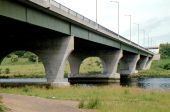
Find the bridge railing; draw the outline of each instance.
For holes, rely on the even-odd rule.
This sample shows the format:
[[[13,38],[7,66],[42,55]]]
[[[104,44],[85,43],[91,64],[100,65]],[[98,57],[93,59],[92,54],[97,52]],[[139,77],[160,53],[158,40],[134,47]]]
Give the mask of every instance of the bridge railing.
[[[110,30],[105,27],[102,26],[98,24],[92,20],[91,20],[80,14],[70,9],[59,3],[54,0],[49,0],[49,3],[60,9],[65,12],[79,19],[80,19],[91,26],[92,26],[97,30],[106,32],[110,34],[119,40],[132,45],[146,51],[148,51],[147,49],[139,45],[134,42],[133,42],[128,39],[123,37],[124,36],[119,35],[119,38],[117,38],[118,36],[118,34]]]

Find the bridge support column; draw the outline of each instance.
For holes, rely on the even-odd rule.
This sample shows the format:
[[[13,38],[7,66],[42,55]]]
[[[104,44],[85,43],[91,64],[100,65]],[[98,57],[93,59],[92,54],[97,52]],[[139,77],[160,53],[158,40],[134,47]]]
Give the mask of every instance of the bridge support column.
[[[117,80],[115,79],[120,79],[120,74],[117,73],[117,69],[119,61],[123,55],[122,52],[122,50],[105,50],[87,51],[76,51],[76,50],[72,52],[68,59],[70,64],[71,74],[69,78],[70,83],[105,83],[114,82]],[[85,58],[91,57],[92,56],[99,57],[101,60],[103,65],[103,69],[104,69],[102,74],[92,74],[84,75],[79,73],[80,66],[82,62]]]
[[[148,60],[145,67],[145,70],[149,70],[150,69],[153,58],[154,57],[148,57]]]
[[[46,48],[44,48],[41,50],[37,51],[44,65],[47,76],[47,82],[53,86],[61,86],[70,84],[68,82],[64,82],[64,70],[65,64],[69,55],[72,51],[74,48],[74,38],[70,36],[71,37],[64,37],[47,41],[48,42],[45,42],[43,46],[46,46]]]
[[[70,66],[71,73],[70,76],[71,77],[78,75],[79,73],[80,66],[83,60],[85,59],[86,55],[83,53],[79,53],[75,52],[77,53],[74,52],[71,54],[70,55],[68,58]]]
[[[116,51],[112,51],[105,53],[101,54],[100,56],[104,63],[104,73],[103,74],[111,78],[114,78],[119,79],[120,78],[120,74],[118,73],[117,72],[118,65],[119,61],[122,57],[123,55],[122,50],[114,50]]]
[[[147,57],[143,57],[141,56],[138,62],[137,67],[138,70],[145,70],[147,68],[145,68],[149,58]]]
[[[120,74],[123,75],[130,75],[131,74],[139,72],[136,70],[136,66],[139,59],[140,59],[140,55],[136,54],[126,54],[128,55],[124,55],[120,62]]]

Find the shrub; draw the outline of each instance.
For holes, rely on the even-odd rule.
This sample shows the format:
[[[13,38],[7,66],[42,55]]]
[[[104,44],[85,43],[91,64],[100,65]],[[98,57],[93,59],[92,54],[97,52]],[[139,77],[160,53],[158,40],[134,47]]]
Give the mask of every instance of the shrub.
[[[30,62],[37,62],[38,57],[34,54],[30,55],[28,59],[29,59]]]
[[[100,104],[100,102],[98,98],[94,98],[96,99],[90,99],[88,103],[87,104],[87,108],[90,109],[96,109]]]
[[[2,68],[0,68],[0,74],[4,73],[2,72]]]
[[[18,62],[19,59],[17,55],[11,55],[11,62],[13,63]]]
[[[29,86],[25,86],[23,89],[24,90],[22,91],[26,93],[31,92],[31,88]]]
[[[159,51],[161,55],[162,60],[163,59],[170,58],[170,44],[168,43],[164,44],[160,44],[160,51]]]
[[[163,66],[163,69],[168,70],[170,70],[170,63],[166,64]]]
[[[84,108],[85,107],[84,100],[81,100],[79,104],[79,108]]]
[[[10,73],[10,69],[8,68],[5,69],[5,74],[9,74]]]

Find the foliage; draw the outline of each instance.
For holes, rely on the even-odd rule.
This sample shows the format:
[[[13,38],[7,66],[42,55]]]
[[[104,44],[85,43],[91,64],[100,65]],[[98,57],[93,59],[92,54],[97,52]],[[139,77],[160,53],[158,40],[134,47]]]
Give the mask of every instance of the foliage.
[[[5,69],[5,74],[9,74],[10,73],[10,69],[8,68]]]
[[[101,58],[95,57],[90,57],[86,59],[82,62],[82,63],[80,67],[80,74],[102,74],[103,72],[103,68],[102,63],[100,59]]]
[[[163,69],[168,70],[170,70],[170,63],[166,64],[163,66]]]
[[[29,59],[30,62],[38,62],[38,58],[35,54],[31,54],[33,55],[30,55],[28,59]]]
[[[166,44],[160,44],[160,51],[159,51],[161,55],[161,59],[165,59],[170,58],[170,44],[168,43]]]
[[[6,112],[8,110],[10,110],[4,106],[2,102],[2,97],[0,95],[0,112]]]
[[[143,70],[139,71],[139,73],[138,74],[134,74],[134,77],[170,77],[170,68],[169,70],[170,66],[170,59],[162,59],[158,61],[153,61],[150,69],[148,70]]]
[[[19,57],[23,57],[24,55],[27,51],[16,51],[12,53],[16,55]]]
[[[18,62],[18,55],[11,55],[11,62],[13,63]]]

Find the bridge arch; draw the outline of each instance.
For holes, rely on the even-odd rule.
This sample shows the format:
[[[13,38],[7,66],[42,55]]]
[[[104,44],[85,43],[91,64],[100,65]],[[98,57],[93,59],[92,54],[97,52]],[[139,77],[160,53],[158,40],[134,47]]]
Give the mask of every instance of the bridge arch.
[[[91,56],[86,58],[81,62],[79,70],[79,74],[92,74],[97,75],[95,74],[100,74],[100,75],[104,73],[104,63],[100,57],[95,56]]]
[[[43,64],[41,61],[40,57],[34,52],[30,51],[20,50],[15,50],[11,52],[7,52],[2,55],[1,56],[1,67],[0,65],[1,71],[1,78],[5,77],[12,78],[42,78],[46,78],[45,71]]]

